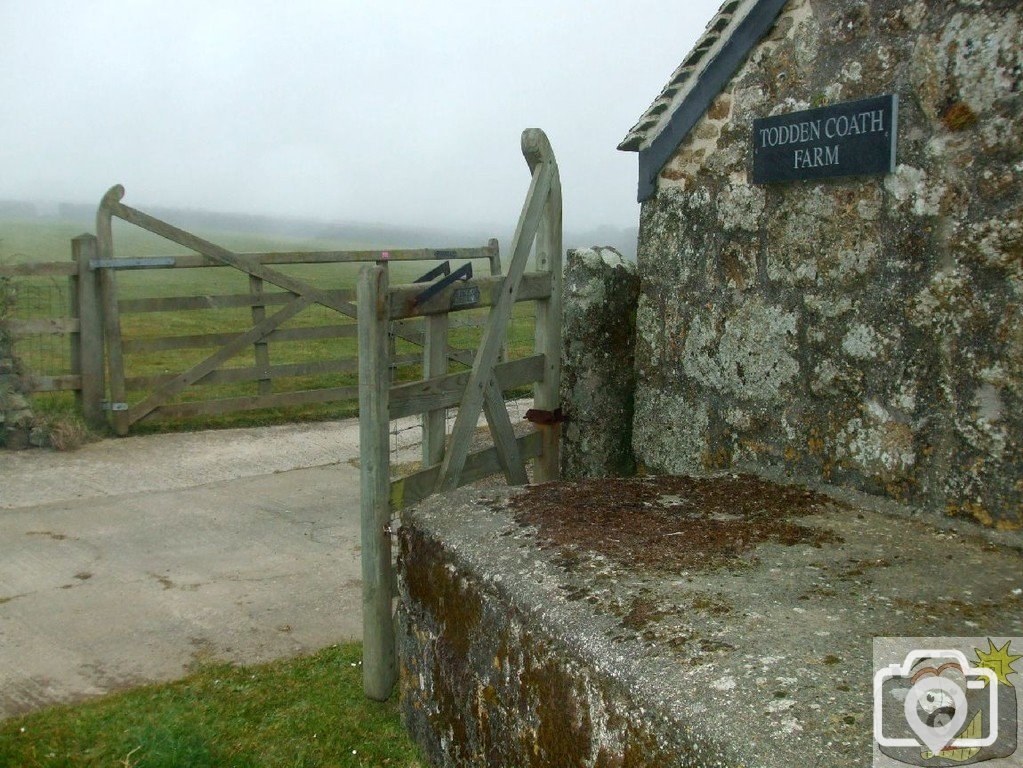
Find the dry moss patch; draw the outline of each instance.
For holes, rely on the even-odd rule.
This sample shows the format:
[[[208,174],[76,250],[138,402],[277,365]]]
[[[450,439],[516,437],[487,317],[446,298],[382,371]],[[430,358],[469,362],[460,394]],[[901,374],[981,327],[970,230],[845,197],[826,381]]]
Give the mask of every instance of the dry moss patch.
[[[835,533],[814,526],[797,524],[794,519],[824,512],[837,503],[825,496],[800,487],[777,485],[752,476],[736,475],[719,478],[700,478],[669,476],[637,478],[606,478],[531,486],[511,499],[510,506],[517,523],[537,527],[542,544],[565,549],[576,547],[597,553],[625,566],[669,572],[727,566],[760,543],[823,545],[842,541]]]

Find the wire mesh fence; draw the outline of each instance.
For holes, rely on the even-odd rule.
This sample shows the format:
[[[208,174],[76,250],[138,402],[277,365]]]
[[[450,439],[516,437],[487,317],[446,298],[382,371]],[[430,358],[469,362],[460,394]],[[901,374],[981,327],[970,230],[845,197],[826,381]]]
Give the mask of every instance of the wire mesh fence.
[[[417,415],[391,421],[389,428],[389,441],[391,464],[398,465],[419,461],[421,457],[424,425],[422,415]],[[521,398],[507,401],[506,406],[512,422],[521,421],[532,404],[532,398]],[[457,408],[448,408],[445,413],[445,434],[451,433],[457,414]],[[485,426],[485,419],[481,416],[479,426]]]
[[[69,317],[71,313],[68,278],[46,277],[19,278],[12,280],[15,296],[10,318],[17,321]],[[69,336],[65,333],[51,332],[20,332],[14,336],[13,345],[14,355],[20,362],[24,371],[36,376],[59,376],[71,373],[71,349]]]

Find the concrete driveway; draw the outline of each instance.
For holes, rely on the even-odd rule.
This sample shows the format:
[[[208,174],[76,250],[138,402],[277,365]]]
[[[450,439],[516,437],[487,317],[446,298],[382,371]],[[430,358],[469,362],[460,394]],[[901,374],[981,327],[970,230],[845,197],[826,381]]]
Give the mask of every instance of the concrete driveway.
[[[216,659],[248,664],[296,654],[361,636],[359,561],[358,471],[349,461],[358,455],[357,421],[128,438],[97,443],[67,455],[50,451],[0,452],[0,717],[133,685],[183,676],[195,662]]]

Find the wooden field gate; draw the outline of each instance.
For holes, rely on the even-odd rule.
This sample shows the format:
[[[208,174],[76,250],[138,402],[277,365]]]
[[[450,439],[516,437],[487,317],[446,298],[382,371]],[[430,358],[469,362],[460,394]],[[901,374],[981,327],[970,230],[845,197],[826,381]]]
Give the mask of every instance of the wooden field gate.
[[[435,492],[451,490],[500,471],[513,486],[527,483],[526,461],[534,458],[534,482],[545,482],[559,477],[562,207],[560,179],[555,157],[545,134],[537,128],[522,133],[522,150],[531,173],[531,182],[514,235],[506,275],[479,278],[451,285],[423,301],[423,285],[389,287],[387,264],[363,266],[357,288],[359,347],[359,385],[363,618],[364,632],[363,665],[364,690],[369,699],[384,700],[391,695],[397,676],[393,606],[395,582],[391,542],[402,509]],[[426,318],[422,381],[393,385],[389,376],[388,328],[395,322],[418,317]],[[392,480],[390,470],[389,421],[421,413],[423,420],[422,469],[408,476]],[[501,363],[501,351],[515,302],[535,301],[535,355]],[[477,350],[454,349],[446,342],[451,313],[479,307],[491,309]],[[535,430],[517,438],[505,404],[503,391],[533,383]],[[482,410],[494,444],[490,448],[470,453],[470,443]],[[445,409],[459,406],[450,439],[445,438]],[[465,372],[448,373],[448,362],[452,360],[472,367]],[[527,261],[535,240],[536,271],[526,272]]]
[[[491,275],[501,273],[500,251],[496,239],[479,248],[309,251],[236,253],[120,202],[125,190],[119,185],[107,191],[97,212],[96,236],[84,235],[73,240],[76,275],[73,290],[75,310],[72,364],[83,415],[94,424],[108,420],[118,435],[126,435],[132,425],[144,419],[218,415],[239,411],[356,399],[359,388],[352,386],[273,392],[272,382],[277,378],[358,371],[358,362],[353,358],[270,365],[268,343],[357,336],[356,323],[281,329],[282,324],[315,303],[355,320],[357,313],[352,289],[324,289],[275,269],[271,265],[396,261],[487,260]],[[132,298],[119,298],[116,273],[126,270],[189,269],[229,266],[249,276],[249,294]],[[251,307],[252,325],[247,331],[123,339],[121,316],[126,313],[173,312]],[[195,253],[164,257],[116,258],[111,220],[115,217],[187,248]],[[182,372],[140,376],[126,376],[125,353],[193,347],[215,347],[215,351]],[[256,395],[180,402],[170,402],[189,386],[244,381],[258,382]],[[418,345],[424,344],[424,332],[412,324],[397,324],[391,328],[391,340],[402,339]],[[221,368],[228,360],[252,348],[254,366]],[[128,392],[143,390],[145,395],[129,404]],[[276,286],[284,292],[264,293],[264,284]],[[407,364],[420,361],[418,355],[394,361]]]

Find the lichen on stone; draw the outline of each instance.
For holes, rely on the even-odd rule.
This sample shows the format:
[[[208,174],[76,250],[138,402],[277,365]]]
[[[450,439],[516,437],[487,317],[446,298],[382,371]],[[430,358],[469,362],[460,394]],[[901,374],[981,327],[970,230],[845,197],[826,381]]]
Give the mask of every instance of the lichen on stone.
[[[1023,407],[1023,62],[1023,11],[1009,0],[978,0],[968,3],[802,0],[788,3],[776,23],[721,91],[724,97],[680,145],[661,173],[655,197],[644,202],[639,238],[641,295],[637,312],[637,406],[634,440],[637,457],[653,471],[688,471],[750,464],[845,484],[941,512],[959,514],[1002,528],[1023,523]],[[752,157],[751,124],[755,118],[887,93],[900,97],[896,168],[893,174],[751,187],[747,175]]]

